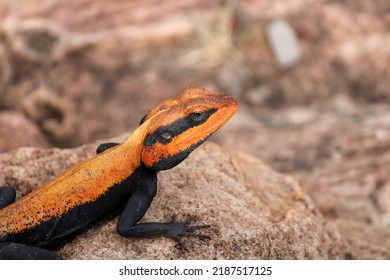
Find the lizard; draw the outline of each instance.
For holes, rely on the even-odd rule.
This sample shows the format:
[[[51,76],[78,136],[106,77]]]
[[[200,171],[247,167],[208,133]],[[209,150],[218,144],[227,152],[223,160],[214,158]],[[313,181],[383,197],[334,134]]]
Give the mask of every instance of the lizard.
[[[197,231],[210,225],[190,225],[191,218],[179,222],[174,214],[169,222],[151,222],[139,223],[145,214],[156,194],[157,186],[157,172],[172,168],[184,160],[212,134],[231,118],[237,109],[237,101],[230,96],[214,94],[204,88],[192,86],[185,89],[179,96],[161,101],[143,117],[137,129],[122,143],[110,142],[99,145],[94,156],[70,167],[20,199],[15,201],[16,188],[8,186],[0,187],[0,259],[62,259],[46,247],[61,241],[100,220],[114,213],[120,214],[117,224],[117,230],[120,235],[126,237],[170,237],[184,247],[181,237],[188,236],[202,238],[210,237]]]

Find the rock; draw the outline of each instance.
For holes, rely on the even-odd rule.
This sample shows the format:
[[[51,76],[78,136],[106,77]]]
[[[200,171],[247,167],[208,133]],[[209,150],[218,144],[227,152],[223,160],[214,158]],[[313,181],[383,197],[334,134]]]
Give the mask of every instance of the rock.
[[[61,96],[53,89],[48,85],[42,83],[41,85],[29,92],[29,94],[22,100],[20,105],[28,117],[35,122],[40,124],[41,129],[52,139],[62,139],[66,142],[70,142],[74,135],[74,124],[79,116],[71,113],[75,111],[73,103],[65,97]]]
[[[346,257],[352,259],[383,259],[388,260],[390,257],[390,235],[388,229],[387,231],[377,226],[351,220],[341,219],[336,219],[335,222],[339,230],[346,247]]]
[[[331,112],[315,112],[311,110],[304,114],[306,107],[295,110],[285,110],[269,114],[262,122],[245,112],[242,105],[236,116],[224,127],[224,135],[234,135],[234,137],[219,137],[218,140],[224,145],[245,151],[263,159],[278,171],[296,178],[304,190],[327,220],[338,225],[342,237],[347,245],[349,258],[358,259],[390,259],[390,175],[390,113],[386,106],[345,110],[341,111],[337,108]]]
[[[180,220],[195,214],[194,224],[208,224],[212,227],[203,231],[212,238],[204,240],[184,238],[188,251],[184,251],[173,241],[167,238],[145,239],[125,239],[116,233],[116,218],[96,225],[59,248],[57,252],[66,259],[333,259],[344,258],[343,247],[337,227],[325,221],[312,202],[302,191],[296,181],[289,177],[278,174],[259,160],[248,155],[224,149],[208,141],[193,153],[188,159],[173,169],[159,173],[158,193],[143,221],[168,221],[173,213],[177,213]],[[19,149],[0,156],[0,184],[7,182],[17,186],[19,191],[24,193],[37,186],[70,165],[94,154],[96,143],[69,150],[51,149],[47,150],[28,148]]]
[[[4,111],[0,113],[0,153],[5,152],[18,147],[27,146],[31,146],[43,148],[51,147],[48,141],[38,127],[21,113],[17,111]]]
[[[322,168],[314,171],[312,176],[304,179],[306,189],[322,211],[329,216],[342,218],[347,220],[352,218],[357,221],[378,226],[384,229],[390,229],[390,178],[389,174],[390,160],[390,132],[387,140],[381,141],[376,140],[370,137],[375,137],[375,131],[370,131],[367,127],[364,135],[361,131],[349,134],[347,139],[342,139],[339,144],[347,146],[340,147],[341,153],[338,158],[326,162]],[[366,149],[361,149],[362,144],[367,145]],[[360,145],[357,150],[355,145]]]
[[[293,66],[300,60],[301,56],[300,50],[298,44],[296,32],[293,29],[289,23],[282,19],[278,19],[270,22],[267,26],[266,31],[268,39],[275,57],[277,63],[280,68],[284,69],[289,68]]]
[[[32,19],[29,19],[19,22],[14,18],[8,18],[4,24],[11,47],[12,50],[19,55],[29,60],[39,62],[48,60],[59,59],[63,57],[66,51],[67,47],[65,44],[67,37],[66,31],[54,22],[49,20],[36,18]]]
[[[91,141],[110,137],[137,126],[140,119],[155,101],[175,95],[185,87],[194,83],[206,85],[246,98],[255,107],[278,108],[302,106],[318,111],[315,105],[328,106],[337,101],[339,109],[348,106],[353,110],[357,101],[364,109],[369,103],[388,104],[390,99],[390,68],[387,63],[390,59],[388,48],[382,47],[390,44],[387,20],[383,20],[383,11],[387,10],[386,1],[368,2],[364,0],[334,2],[300,0],[299,6],[294,2],[239,1],[238,7],[250,16],[250,24],[231,48],[242,57],[231,66],[232,59],[225,59],[220,66],[210,70],[206,67],[189,71],[178,63],[182,54],[190,52],[202,38],[196,36],[192,13],[199,13],[205,27],[215,21],[221,13],[220,1],[205,1],[195,0],[186,2],[166,1],[157,8],[151,2],[135,0],[131,1],[98,2],[89,0],[52,1],[33,0],[23,6],[12,0],[3,0],[0,9],[0,94],[0,108],[23,109],[23,101],[43,85],[49,87],[60,101],[67,99],[63,117],[65,129],[61,130],[62,121],[57,119],[40,122],[41,128],[49,133],[53,144],[64,147],[77,146]],[[293,26],[298,38],[303,59],[297,66],[287,72],[276,70],[274,60],[263,35],[258,29],[274,18],[283,18]],[[43,49],[36,45],[37,37],[46,39],[51,43]],[[266,84],[268,89],[257,96],[258,84]],[[350,101],[337,100],[339,94],[348,97]],[[136,16],[128,17],[129,11]],[[358,16],[365,19],[357,22]],[[215,60],[209,55],[206,60]],[[79,16],[73,17],[76,10]]]
[[[178,46],[193,33],[194,27],[187,13],[197,11],[208,11],[208,6],[201,1],[182,2],[172,1],[161,4],[156,10],[153,4],[140,1],[132,2],[96,3],[90,0],[58,2],[47,5],[40,0],[34,1],[27,6],[21,7],[10,1],[5,1],[0,10],[0,108],[20,109],[25,107],[24,101],[44,88],[53,92],[47,101],[37,100],[45,106],[42,111],[50,115],[45,119],[40,119],[38,124],[51,138],[52,144],[62,147],[71,147],[90,142],[95,139],[112,137],[128,129],[137,127],[140,120],[155,102],[180,93],[182,89],[194,83],[193,75],[185,74],[182,68],[177,68]],[[173,69],[177,69],[176,75],[169,76]],[[77,9],[78,17],[73,15]],[[129,17],[129,11],[135,16]]]
[[[380,122],[376,119],[367,120],[359,127],[350,127],[338,141],[339,155],[325,163],[322,168],[318,168],[310,176],[301,178],[301,182],[305,185],[305,189],[313,199],[323,214],[333,220],[337,221],[342,235],[349,247],[351,258],[360,259],[390,259],[390,178],[389,174],[390,166],[390,122],[384,122],[386,114],[382,112]]]
[[[1,92],[5,89],[8,84],[12,75],[12,69],[11,64],[8,58],[8,55],[4,48],[0,44],[0,92]]]

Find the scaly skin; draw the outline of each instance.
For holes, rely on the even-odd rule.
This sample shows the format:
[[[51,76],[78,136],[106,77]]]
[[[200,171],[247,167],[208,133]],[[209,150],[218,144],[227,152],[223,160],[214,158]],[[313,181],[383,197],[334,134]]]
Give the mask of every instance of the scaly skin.
[[[118,232],[125,237],[144,237],[165,236],[170,237],[182,244],[179,237],[184,235],[202,237],[206,236],[193,231],[207,226],[189,226],[189,222],[177,222],[175,218],[166,223],[150,223],[138,224],[139,220],[144,216],[156,192],[157,180],[157,171],[169,169],[177,165],[219,128],[234,114],[237,108],[236,102],[232,97],[215,95],[204,89],[197,87],[189,87],[180,96],[160,102],[143,118],[140,125],[128,139],[122,143],[106,143],[99,146],[95,156],[71,167],[21,199],[14,202],[14,190],[9,187],[0,188],[0,197],[5,205],[0,211],[0,258],[45,259],[59,257],[41,248],[56,242],[71,234],[112,213],[122,212],[118,224]]]

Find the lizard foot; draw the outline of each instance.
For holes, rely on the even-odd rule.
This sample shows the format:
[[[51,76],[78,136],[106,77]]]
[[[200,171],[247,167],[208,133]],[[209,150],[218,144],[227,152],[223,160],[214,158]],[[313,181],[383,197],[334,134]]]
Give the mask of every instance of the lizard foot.
[[[177,242],[181,248],[185,250],[186,251],[188,251],[184,243],[181,238],[183,236],[187,236],[201,238],[206,238],[210,239],[210,236],[205,234],[193,232],[200,229],[210,228],[210,225],[205,224],[199,225],[190,226],[191,221],[196,217],[192,216],[191,216],[182,222],[178,222],[176,218],[176,214],[173,214],[171,221],[169,223],[169,230],[167,236],[171,238]]]

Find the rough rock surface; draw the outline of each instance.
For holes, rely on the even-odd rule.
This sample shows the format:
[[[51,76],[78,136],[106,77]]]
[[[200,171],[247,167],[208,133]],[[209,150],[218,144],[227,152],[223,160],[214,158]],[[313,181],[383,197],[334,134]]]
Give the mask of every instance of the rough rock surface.
[[[207,143],[197,150],[185,161],[174,169],[159,173],[158,193],[143,221],[165,221],[170,219],[173,213],[177,213],[180,220],[196,214],[195,223],[210,223],[211,228],[203,231],[211,236],[211,240],[184,239],[189,252],[182,250],[174,241],[165,238],[149,239],[128,239],[120,237],[116,232],[116,219],[100,223],[84,233],[78,236],[57,251],[60,255],[68,259],[329,259],[344,258],[341,240],[336,227],[327,223],[311,201],[292,178],[281,175],[275,172],[259,160],[245,154],[226,150],[213,143]],[[92,144],[71,150],[22,148],[0,156],[0,173],[3,181],[16,186],[24,194],[71,164],[83,159],[92,154],[96,145]]]
[[[39,129],[36,124],[27,118],[21,113],[18,111],[4,111],[0,113],[0,153],[10,150],[17,147],[28,146],[33,146],[37,147],[46,148],[50,146],[48,141],[43,134]]]
[[[278,171],[288,174],[296,178],[305,192],[311,197],[318,208],[328,221],[336,223],[339,227],[340,233],[348,244],[351,258],[358,259],[390,259],[390,178],[389,174],[390,166],[390,114],[386,107],[380,106],[363,110],[354,108],[346,110],[347,106],[343,106],[343,110],[336,112],[327,112],[319,113],[311,109],[292,110],[280,112],[277,117],[269,116],[274,123],[262,122],[242,112],[224,127],[224,135],[236,135],[232,137],[223,137],[219,135],[218,140],[228,146],[232,146],[263,159]]]

